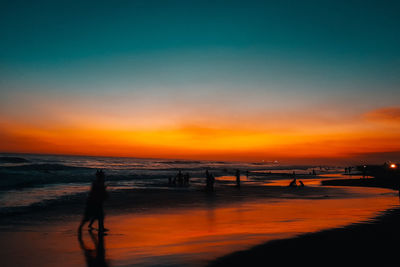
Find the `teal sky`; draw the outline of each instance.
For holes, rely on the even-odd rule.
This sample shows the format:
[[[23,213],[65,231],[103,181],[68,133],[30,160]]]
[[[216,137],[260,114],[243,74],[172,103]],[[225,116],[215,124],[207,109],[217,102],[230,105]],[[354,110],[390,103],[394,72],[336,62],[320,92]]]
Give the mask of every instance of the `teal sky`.
[[[156,91],[170,91],[189,92],[193,90],[229,91],[242,90],[279,92],[284,95],[299,92],[306,98],[316,94],[322,98],[335,96],[344,99],[362,94],[367,98],[374,97],[374,90],[398,96],[400,57],[400,20],[399,16],[400,6],[397,1],[135,1],[2,1],[0,12],[0,60],[1,94],[7,94],[9,90],[36,91],[69,91],[77,93],[109,91],[132,92],[148,90],[150,94]],[[392,96],[385,99],[391,104]]]
[[[267,83],[297,84],[302,83],[311,90],[315,86],[328,91],[338,83],[349,83],[357,85],[376,83],[385,85],[385,89],[394,91],[398,84],[400,51],[399,18],[400,5],[395,1],[170,1],[1,1],[0,32],[2,38],[0,45],[1,73],[3,82],[18,82],[38,85],[49,84],[55,90],[68,84],[69,89],[80,91],[94,88],[107,90],[110,82],[117,88],[133,90],[135,86],[146,86],[167,85],[171,87],[204,82],[230,85],[239,83],[247,87],[262,87]],[[97,87],[103,83],[106,88]]]

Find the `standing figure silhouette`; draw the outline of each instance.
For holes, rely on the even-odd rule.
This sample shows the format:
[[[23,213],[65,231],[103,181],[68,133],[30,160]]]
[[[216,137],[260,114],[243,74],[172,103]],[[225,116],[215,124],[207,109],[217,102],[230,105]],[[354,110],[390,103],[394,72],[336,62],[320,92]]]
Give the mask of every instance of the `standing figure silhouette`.
[[[236,186],[239,187],[240,187],[240,171],[238,168],[236,171]]]
[[[206,170],[206,191],[214,191],[214,187],[215,177]]]
[[[104,227],[104,213],[103,204],[107,196],[106,187],[104,183],[105,179],[104,172],[101,170],[96,172],[96,180],[92,182],[91,189],[89,195],[87,199],[85,211],[84,216],[79,226],[79,232],[81,232],[83,226],[86,222],[90,221],[89,226],[88,224],[89,229],[93,229],[92,226],[95,220],[98,220],[98,228],[99,232],[103,232],[107,230]]]

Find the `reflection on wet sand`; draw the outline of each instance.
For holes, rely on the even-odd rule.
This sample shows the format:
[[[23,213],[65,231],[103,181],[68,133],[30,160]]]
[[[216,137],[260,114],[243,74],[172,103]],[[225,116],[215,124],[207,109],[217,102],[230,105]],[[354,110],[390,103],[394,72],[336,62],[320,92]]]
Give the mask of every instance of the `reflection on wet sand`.
[[[113,216],[109,218],[108,223],[114,230],[109,240],[108,247],[114,263],[121,264],[139,264],[143,265],[164,264],[180,264],[201,265],[219,256],[269,240],[294,236],[301,233],[323,230],[328,228],[339,227],[355,222],[363,221],[376,215],[379,211],[384,210],[397,204],[397,199],[393,198],[392,191],[372,188],[370,189],[351,189],[356,192],[365,194],[365,198],[341,199],[330,198],[312,199],[278,199],[260,200],[256,202],[248,202],[226,206],[211,206],[207,209],[199,208],[168,210],[135,214]]]
[[[88,267],[107,267],[109,266],[106,260],[105,245],[104,236],[101,232],[97,232],[96,234],[92,231],[88,231],[93,246],[89,246],[88,244],[84,242],[84,239],[81,231],[78,235],[78,239],[80,247],[82,250],[84,254],[86,263]]]

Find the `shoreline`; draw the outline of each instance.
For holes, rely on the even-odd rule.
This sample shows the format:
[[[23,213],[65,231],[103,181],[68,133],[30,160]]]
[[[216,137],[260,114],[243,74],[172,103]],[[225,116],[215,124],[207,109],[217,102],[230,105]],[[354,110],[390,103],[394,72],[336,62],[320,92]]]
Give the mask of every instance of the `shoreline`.
[[[285,266],[291,264],[303,264],[308,266],[335,265],[353,265],[357,266],[364,265],[368,266],[375,263],[381,266],[397,266],[399,260],[397,254],[397,244],[400,239],[400,207],[389,209],[384,211],[379,215],[366,222],[354,223],[344,227],[329,229],[317,232],[306,233],[293,238],[274,240],[253,247],[247,250],[238,251],[219,258],[206,265],[210,267],[217,266],[265,266],[271,263],[278,263]],[[337,186],[374,187],[398,190],[398,186],[388,182],[382,182],[373,178],[361,179],[335,179],[322,181],[321,185]]]
[[[349,178],[347,179],[329,179],[321,181],[321,185],[326,186],[324,185],[331,186],[351,186],[370,187],[383,188],[395,190],[399,190],[399,185],[394,183],[390,181],[386,181],[375,178]]]
[[[144,189],[140,188],[109,191],[109,198],[105,203],[104,209],[108,215],[127,213],[143,212],[147,210],[160,210],[174,208],[218,206],[252,200],[273,198],[294,199],[298,198],[321,199],[333,196],[343,198],[352,198],[345,191],[339,188],[307,187],[295,189],[285,186],[270,186],[244,185],[239,189],[233,186],[222,184],[215,188],[214,192],[206,192],[204,186],[179,187],[149,188]],[[16,208],[11,211],[0,212],[0,225],[4,225],[12,223],[18,225],[19,220],[23,222],[28,219],[32,222],[59,220],[59,216],[78,217],[82,216],[84,210],[87,193],[78,194],[44,202],[25,207]]]

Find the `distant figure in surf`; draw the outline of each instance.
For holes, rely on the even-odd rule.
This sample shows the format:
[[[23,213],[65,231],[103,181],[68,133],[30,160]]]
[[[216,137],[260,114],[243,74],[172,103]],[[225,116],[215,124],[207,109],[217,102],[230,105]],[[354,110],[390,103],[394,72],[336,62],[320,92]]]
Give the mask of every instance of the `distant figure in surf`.
[[[186,173],[184,176],[184,185],[189,185],[190,177],[189,173]]]
[[[183,183],[183,175],[180,169],[176,177],[177,181],[177,183],[181,186]]]
[[[236,171],[236,186],[239,187],[240,187],[240,171],[238,168]]]
[[[290,182],[289,187],[297,187],[297,179],[296,178],[292,178],[294,179]]]
[[[88,224],[89,229],[93,229],[92,226],[95,220],[99,221],[98,222],[98,231],[103,233],[106,229],[104,227],[104,213],[103,204],[107,196],[106,187],[104,183],[105,179],[105,173],[101,170],[96,172],[96,180],[92,182],[91,189],[89,195],[87,199],[85,211],[84,216],[79,227],[79,232],[81,232],[83,226],[86,222],[90,221],[89,226]]]
[[[366,166],[363,166],[362,174],[364,179],[366,178]]]
[[[214,189],[214,187],[215,177],[206,170],[206,190],[209,191],[213,191]]]
[[[211,191],[214,191],[214,188],[215,178],[213,174],[210,174],[210,187]]]

